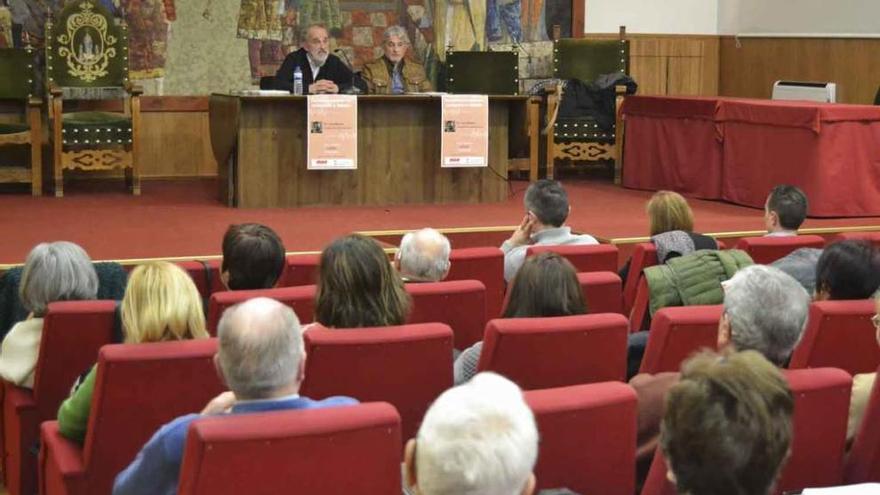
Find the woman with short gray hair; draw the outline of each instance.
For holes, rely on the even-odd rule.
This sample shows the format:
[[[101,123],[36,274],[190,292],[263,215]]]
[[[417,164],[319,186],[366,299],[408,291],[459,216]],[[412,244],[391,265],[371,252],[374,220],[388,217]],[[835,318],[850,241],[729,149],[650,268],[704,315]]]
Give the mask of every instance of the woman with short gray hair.
[[[19,386],[32,388],[35,368],[41,340],[43,320],[50,303],[55,301],[95,299],[98,291],[98,278],[88,254],[78,245],[65,241],[42,243],[33,248],[26,259],[19,288],[19,296],[25,308],[30,312],[27,319],[15,324],[0,344],[0,377]]]

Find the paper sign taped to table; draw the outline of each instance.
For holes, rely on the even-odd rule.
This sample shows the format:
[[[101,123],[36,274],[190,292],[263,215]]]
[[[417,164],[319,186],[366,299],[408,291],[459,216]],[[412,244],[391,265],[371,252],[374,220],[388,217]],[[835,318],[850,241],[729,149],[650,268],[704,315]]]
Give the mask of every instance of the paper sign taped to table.
[[[443,95],[441,101],[441,167],[488,167],[488,141],[489,137],[488,114],[488,95]]]
[[[344,170],[357,168],[357,97],[353,95],[308,95],[307,100],[307,170]]]

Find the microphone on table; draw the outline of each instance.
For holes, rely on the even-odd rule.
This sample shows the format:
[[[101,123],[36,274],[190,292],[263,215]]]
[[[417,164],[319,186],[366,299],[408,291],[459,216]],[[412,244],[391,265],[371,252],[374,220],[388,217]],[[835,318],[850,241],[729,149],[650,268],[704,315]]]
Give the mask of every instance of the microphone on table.
[[[352,73],[351,84],[349,88],[341,93],[348,94],[361,94],[362,90],[356,86],[356,80],[358,76],[354,69],[353,65],[351,61],[344,50],[340,48],[334,49],[334,53],[342,55],[346,62],[349,68]]]

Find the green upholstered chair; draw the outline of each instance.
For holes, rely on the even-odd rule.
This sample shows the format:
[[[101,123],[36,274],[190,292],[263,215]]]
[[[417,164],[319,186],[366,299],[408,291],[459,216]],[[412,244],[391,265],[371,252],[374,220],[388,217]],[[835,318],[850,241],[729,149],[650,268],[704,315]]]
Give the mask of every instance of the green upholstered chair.
[[[613,166],[616,184],[620,182],[620,167],[619,163],[622,135],[617,139],[617,129],[622,130],[618,117],[611,131],[601,129],[595,120],[587,116],[579,117],[557,118],[558,106],[564,92],[561,82],[548,94],[546,136],[547,176],[553,178],[555,162],[572,165],[607,164]],[[576,79],[591,83],[601,75],[619,72],[629,74],[629,42],[624,37],[625,30],[621,29],[621,37],[616,40],[600,40],[576,38],[554,40],[553,57],[554,77],[560,81]],[[620,101],[625,89],[619,86],[617,93]]]
[[[518,64],[518,58],[516,52],[508,51],[481,52],[474,51],[449,51],[446,56],[447,64],[447,91],[456,94],[517,95],[519,87]]]
[[[24,166],[16,166],[4,163],[0,168],[0,183],[30,183],[33,196],[41,195],[42,184],[41,121],[40,116],[42,101],[34,95],[35,67],[35,52],[28,47],[24,49],[4,48],[0,50],[0,100],[13,101],[17,104],[21,104],[26,115],[26,122],[14,121],[0,123],[0,147],[11,145],[30,145],[30,163]]]
[[[68,2],[55,19],[49,19],[46,25],[46,77],[50,99],[51,139],[53,146],[55,196],[63,196],[63,171],[73,169],[92,171],[123,169],[132,194],[140,194],[138,156],[140,121],[140,99],[141,89],[132,85],[129,78],[128,33],[123,19],[118,21],[96,0],[73,0]],[[84,100],[122,100],[123,112],[89,110],[64,112],[65,101],[78,100],[82,104]]]

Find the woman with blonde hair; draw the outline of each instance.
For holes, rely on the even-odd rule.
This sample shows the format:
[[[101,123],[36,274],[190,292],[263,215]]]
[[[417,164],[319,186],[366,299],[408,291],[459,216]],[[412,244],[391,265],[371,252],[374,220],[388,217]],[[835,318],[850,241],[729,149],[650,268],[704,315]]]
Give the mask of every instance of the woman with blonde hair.
[[[188,274],[178,266],[167,262],[151,262],[137,267],[132,271],[120,308],[124,344],[138,344],[193,339],[208,338],[200,294]],[[59,430],[64,436],[79,442],[84,441],[97,369],[94,365],[68,399],[63,402],[58,413]]]
[[[692,211],[685,198],[676,192],[662,190],[655,193],[648,202],[646,208],[650,223],[650,231],[651,241],[657,249],[657,258],[660,263],[664,263],[672,258],[686,255],[701,249],[718,249],[717,243],[710,237],[693,232],[694,219]],[[619,276],[625,282],[628,275],[631,259],[624,266],[620,271]]]

